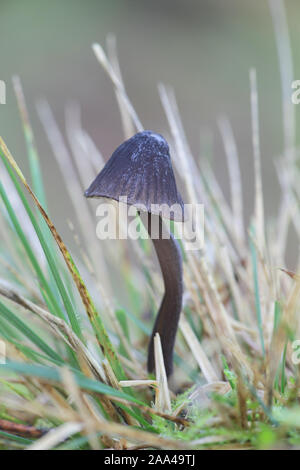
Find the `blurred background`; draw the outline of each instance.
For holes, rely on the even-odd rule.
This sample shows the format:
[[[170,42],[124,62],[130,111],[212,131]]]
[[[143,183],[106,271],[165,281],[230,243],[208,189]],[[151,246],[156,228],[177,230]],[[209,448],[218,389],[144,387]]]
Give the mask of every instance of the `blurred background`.
[[[16,102],[11,83],[11,76],[16,73],[21,77],[29,109],[48,190],[49,205],[52,216],[62,234],[73,243],[65,219],[73,218],[64,183],[36,112],[36,99],[44,98],[48,100],[63,131],[65,126],[65,107],[74,100],[81,105],[83,126],[87,130],[106,159],[123,139],[121,121],[111,82],[95,58],[91,48],[93,41],[104,45],[108,32],[116,35],[120,64],[128,93],[145,127],[165,134],[168,128],[157,90],[157,82],[163,82],[174,87],[185,128],[193,153],[198,159],[208,135],[211,139],[214,166],[225,194],[229,195],[228,178],[223,147],[217,125],[218,116],[225,113],[230,119],[237,143],[242,169],[246,213],[249,217],[253,210],[253,162],[251,136],[249,80],[249,67],[257,68],[259,100],[261,145],[266,214],[276,214],[279,198],[279,190],[273,160],[282,152],[283,142],[280,76],[273,24],[267,0],[151,0],[53,0],[49,2],[41,0],[0,0],[0,79],[5,80],[7,87],[7,104],[0,106],[0,132],[23,170],[28,175],[26,150]],[[295,70],[295,79],[300,79],[300,67],[299,28],[300,10],[299,0],[285,0]]]

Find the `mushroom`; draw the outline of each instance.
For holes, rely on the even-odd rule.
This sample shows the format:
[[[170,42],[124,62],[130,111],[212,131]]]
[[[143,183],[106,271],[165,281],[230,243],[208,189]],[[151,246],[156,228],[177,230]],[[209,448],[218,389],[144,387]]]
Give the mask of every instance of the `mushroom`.
[[[84,195],[89,198],[98,198],[102,197],[119,201],[126,197],[128,204],[136,207],[154,245],[161,269],[164,282],[165,292],[155,323],[149,345],[147,366],[149,372],[153,372],[155,367],[154,352],[154,337],[157,331],[160,335],[167,376],[171,375],[173,368],[173,353],[175,340],[182,304],[183,288],[182,257],[178,242],[169,231],[161,218],[177,221],[184,221],[184,208],[182,199],[177,189],[171,162],[168,144],[162,136],[151,131],[144,131],[136,134],[118,147]],[[160,230],[152,237],[154,226]]]

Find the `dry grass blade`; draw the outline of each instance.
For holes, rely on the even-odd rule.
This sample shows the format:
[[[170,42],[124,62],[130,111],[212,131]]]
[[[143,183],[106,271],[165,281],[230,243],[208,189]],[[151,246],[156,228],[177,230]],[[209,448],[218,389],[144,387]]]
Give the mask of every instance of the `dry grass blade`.
[[[158,411],[163,411],[169,413],[171,412],[171,403],[166,372],[164,362],[161,342],[159,333],[156,333],[154,340],[154,344],[155,366],[157,386],[156,395],[155,406]]]
[[[60,426],[48,433],[33,444],[27,447],[27,450],[48,450],[52,449],[59,444],[67,439],[71,436],[80,432],[84,426],[80,423],[69,422],[64,424]]]
[[[193,204],[197,204],[198,200],[194,186],[192,177],[193,173],[191,170],[191,153],[184,134],[178,111],[174,94],[171,89],[169,89],[162,84],[160,84],[158,88],[163,106],[165,111],[175,144],[178,157],[177,162],[178,173],[185,176],[184,181],[186,188],[187,194],[189,198],[189,202]]]
[[[278,54],[281,78],[283,113],[283,124],[285,144],[285,158],[288,163],[293,163],[295,158],[295,138],[296,134],[295,107],[291,100],[291,85],[294,75],[292,55],[291,46],[289,36],[287,19],[283,0],[269,0],[269,6],[272,16],[275,33]]]
[[[26,299],[15,290],[6,287],[0,282],[0,295],[1,295],[12,301],[35,314],[52,327],[57,335],[63,339],[66,343],[76,351],[78,355],[85,359],[86,363],[87,363],[97,379],[105,382],[105,379],[102,368],[98,362],[73,331],[66,322],[59,318],[54,316],[47,310]]]
[[[152,447],[160,449],[181,450],[185,450],[193,448],[189,443],[174,439],[170,439],[165,437],[141,430],[134,429],[130,427],[115,423],[105,422],[107,421],[100,421],[96,427],[99,432],[105,433],[111,436],[124,438],[131,442],[141,444],[144,446]]]
[[[224,116],[219,118],[218,122],[224,145],[229,170],[231,194],[232,208],[234,216],[234,222],[237,238],[240,240],[245,240],[243,208],[243,196],[238,154],[232,128],[228,119]]]
[[[88,440],[91,446],[91,449],[96,450],[100,450],[99,442],[97,438],[93,433],[93,419],[88,408],[85,403],[83,398],[83,394],[76,383],[71,372],[66,368],[61,370],[61,375],[63,382],[65,386],[65,389],[69,396],[69,399],[76,408],[80,419],[84,424],[85,432],[88,436]]]
[[[127,140],[130,137],[134,134],[134,122],[130,114],[126,100],[124,100],[124,93],[120,92],[120,87],[115,87],[115,90],[120,112],[123,126],[124,135]],[[116,36],[109,34],[106,41],[107,43],[108,57],[110,62],[113,70],[119,81],[122,86],[123,90],[125,90],[125,88],[119,63],[118,59],[116,41]]]
[[[106,261],[100,245],[94,234],[96,230],[86,228],[95,226],[91,215],[89,206],[86,200],[83,196],[84,189],[81,183],[74,167],[73,162],[51,109],[49,105],[46,101],[39,101],[37,107],[39,115],[55,157],[62,174],[67,175],[67,181],[66,188],[73,205],[85,244],[86,249],[89,255],[89,259],[92,264],[93,268],[97,275],[97,279],[104,285],[106,290],[110,293],[110,286],[107,280],[107,276],[102,275],[107,271]],[[98,171],[101,167],[101,159],[98,164]]]
[[[197,338],[192,329],[183,315],[182,316],[180,322],[180,328],[199,366],[204,376],[208,383],[215,382],[218,380],[217,374],[216,373],[205,353],[200,343]]]
[[[252,138],[254,162],[255,174],[255,209],[256,225],[258,244],[260,251],[264,252],[265,244],[264,212],[263,195],[262,187],[261,166],[260,140],[259,135],[259,123],[258,100],[256,73],[256,69],[250,69],[251,106],[252,130]]]
[[[67,154],[67,150],[66,145],[63,152],[60,152],[60,159],[57,150],[56,145],[53,145],[53,140],[50,135],[48,127],[52,120],[52,125],[56,127],[58,132],[58,127],[54,121],[54,117],[47,103],[39,102],[37,106],[38,111],[46,132],[49,136],[48,140],[57,156],[57,160],[60,167],[70,166],[73,174],[74,187],[81,188],[83,192],[91,183],[94,179],[96,174],[101,170],[105,163],[103,157],[82,127],[81,120],[81,113],[80,106],[76,103],[70,103],[67,107],[65,113],[66,133],[68,138],[68,142],[74,158],[77,169],[78,177],[78,181],[74,173],[73,162]],[[83,203],[82,195],[78,190],[78,197],[80,194]],[[75,201],[76,195],[72,195]],[[80,178],[81,185],[79,183]]]
[[[155,380],[130,380],[126,381],[120,381],[119,383],[121,387],[142,387],[153,386],[153,387],[157,386],[157,381]]]
[[[300,278],[298,275],[290,291],[288,300],[285,306],[278,326],[274,333],[270,349],[272,352],[270,359],[269,369],[268,390],[270,395],[273,388],[274,379],[276,374],[278,365],[280,362],[280,358],[284,349],[284,345],[288,337],[291,332],[297,331],[297,319],[296,315],[299,302],[300,292]],[[269,402],[271,398],[269,395]]]
[[[38,438],[44,435],[47,431],[46,429],[40,429],[33,426],[26,425],[12,422],[7,420],[0,419],[0,430],[6,432],[14,434],[25,437]]]
[[[107,57],[103,49],[99,44],[95,43],[92,47],[96,57],[110,78],[117,92],[118,96],[120,96],[127,108],[132,120],[134,123],[136,128],[139,132],[143,130],[142,124],[136,112],[129,99],[123,84],[120,77],[112,66]]]
[[[286,273],[290,278],[297,281],[298,282],[300,281],[300,277],[297,273],[281,268],[280,269],[281,271]]]

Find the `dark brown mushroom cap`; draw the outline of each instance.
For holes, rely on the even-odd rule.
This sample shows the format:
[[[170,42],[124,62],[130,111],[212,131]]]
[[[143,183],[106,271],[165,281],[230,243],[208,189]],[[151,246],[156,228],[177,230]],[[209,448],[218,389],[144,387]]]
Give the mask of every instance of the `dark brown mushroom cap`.
[[[168,144],[162,136],[151,131],[144,131],[136,134],[118,147],[107,162],[102,170],[85,193],[85,197],[94,198],[104,197],[119,201],[122,196],[126,196],[128,204],[142,210],[146,208],[148,212],[177,221],[184,221],[184,207],[182,199],[177,189],[176,183],[171,162]],[[156,210],[152,205],[165,205],[165,209]],[[167,209],[174,206],[171,214]]]

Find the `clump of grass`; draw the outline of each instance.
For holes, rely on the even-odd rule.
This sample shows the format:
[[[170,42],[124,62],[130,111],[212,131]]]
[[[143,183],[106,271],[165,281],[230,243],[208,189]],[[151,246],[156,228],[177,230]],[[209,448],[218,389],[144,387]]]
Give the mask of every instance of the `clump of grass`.
[[[103,164],[102,156],[81,124],[78,109],[72,106],[67,113],[67,145],[47,102],[38,103],[38,111],[57,162],[68,178],[67,188],[77,217],[76,228],[72,227],[78,247],[75,261],[50,218],[40,165],[20,80],[15,77],[14,84],[23,125],[31,173],[30,185],[2,139],[0,143],[1,168],[0,193],[0,337],[6,348],[6,364],[0,365],[0,448],[60,449],[142,449],[147,448],[180,449],[276,448],[281,447],[297,448],[300,444],[300,410],[298,402],[299,369],[293,358],[293,341],[299,337],[299,323],[296,313],[299,306],[300,277],[285,268],[288,229],[292,223],[299,238],[299,198],[298,173],[294,137],[294,113],[283,92],[285,148],[277,164],[282,197],[277,219],[271,221],[264,212],[263,187],[260,168],[259,111],[255,70],[250,70],[250,87],[255,183],[253,194],[254,212],[250,227],[245,227],[242,199],[249,196],[243,193],[240,175],[238,151],[229,121],[224,115],[218,121],[229,171],[231,194],[230,204],[224,197],[208,158],[196,161],[188,144],[172,89],[160,84],[159,92],[169,126],[173,160],[187,203],[205,203],[206,250],[184,252],[185,297],[175,353],[175,375],[172,383],[167,384],[160,347],[160,338],[156,337],[157,377],[148,377],[146,370],[146,346],[151,330],[152,319],[140,313],[150,310],[153,318],[162,289],[148,244],[119,240],[115,243],[98,242],[95,232],[95,222],[83,192]],[[144,128],[127,95],[120,71],[114,41],[111,36],[107,44],[107,55],[98,43],[93,48],[96,56],[112,81],[120,109],[125,138]],[[270,2],[276,30],[281,69],[292,70],[286,52],[288,43],[284,14],[279,2]],[[115,277],[107,268],[118,267],[118,275],[125,285],[129,308],[120,307],[115,287]],[[283,90],[291,77],[282,72]],[[143,280],[136,274],[143,269]]]

